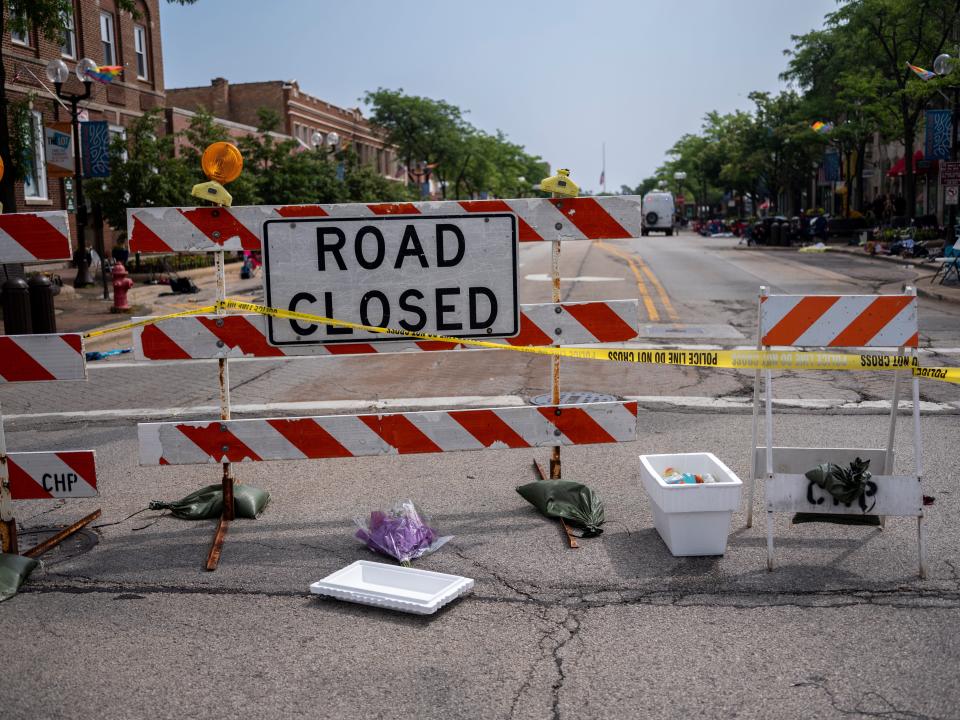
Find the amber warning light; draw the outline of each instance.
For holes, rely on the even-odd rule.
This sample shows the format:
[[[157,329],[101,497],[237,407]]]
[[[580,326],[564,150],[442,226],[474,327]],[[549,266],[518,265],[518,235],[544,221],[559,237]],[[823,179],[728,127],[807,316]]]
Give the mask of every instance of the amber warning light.
[[[229,142],[214,142],[205,149],[201,158],[201,168],[210,181],[195,185],[192,190],[193,196],[224,206],[230,206],[232,202],[232,197],[222,185],[237,180],[242,170],[243,164],[242,155],[236,147]]]

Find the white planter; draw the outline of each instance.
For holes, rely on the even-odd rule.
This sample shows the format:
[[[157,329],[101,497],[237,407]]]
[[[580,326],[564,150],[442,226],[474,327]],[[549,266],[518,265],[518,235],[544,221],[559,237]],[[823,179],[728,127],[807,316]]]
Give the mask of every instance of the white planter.
[[[725,552],[732,514],[740,505],[742,482],[727,466],[711,453],[640,455],[641,479],[652,505],[655,526],[671,553],[676,556],[721,555]],[[710,473],[718,482],[711,484],[667,484],[662,476],[670,466],[681,472],[699,474]]]

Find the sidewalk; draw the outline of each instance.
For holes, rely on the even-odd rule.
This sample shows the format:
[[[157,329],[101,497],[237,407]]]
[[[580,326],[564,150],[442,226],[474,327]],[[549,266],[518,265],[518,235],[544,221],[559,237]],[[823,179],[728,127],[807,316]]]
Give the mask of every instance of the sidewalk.
[[[930,262],[928,258],[905,258],[887,255],[870,255],[857,246],[841,245],[843,246],[828,246],[830,252],[838,252],[861,258],[905,265],[913,265],[919,274],[916,280],[916,287],[918,295],[929,298],[943,301],[960,303],[960,285],[955,283],[945,284],[940,284],[940,278],[930,283],[939,268],[939,263]]]
[[[179,272],[178,276],[191,278],[201,291],[194,294],[173,294],[167,284],[148,284],[137,282],[127,295],[133,312],[126,314],[111,313],[113,290],[110,286],[110,299],[104,300],[102,282],[98,275],[94,285],[83,289],[74,289],[75,268],[57,271],[64,283],[61,293],[54,298],[57,331],[62,333],[87,331],[121,326],[129,322],[131,317],[172,313],[212,304],[216,294],[215,268],[211,267]],[[239,280],[240,263],[226,265],[227,295],[238,299],[251,300],[262,290],[262,277],[259,273],[249,280]],[[128,329],[88,340],[85,344],[86,351],[132,347],[132,331]],[[3,326],[0,320],[0,331]]]
[[[930,283],[939,268],[939,264],[931,262],[926,258],[916,259],[885,255],[869,255],[861,247],[844,244],[827,244],[827,252],[844,254],[867,260],[914,266],[918,274],[915,285],[919,296],[947,302],[960,303],[960,284],[952,282],[948,284],[940,284],[939,279]],[[755,246],[738,245],[736,249],[755,251],[792,252],[799,252],[800,248],[796,246]]]

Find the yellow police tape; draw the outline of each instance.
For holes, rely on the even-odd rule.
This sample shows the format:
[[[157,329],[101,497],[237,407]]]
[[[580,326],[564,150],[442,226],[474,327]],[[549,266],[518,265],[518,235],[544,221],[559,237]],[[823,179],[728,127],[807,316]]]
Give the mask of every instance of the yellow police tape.
[[[216,311],[216,306],[205,306],[185,311],[159,316],[154,316],[137,321],[87,332],[82,335],[86,339],[101,336],[134,328],[144,326],[171,319],[201,314],[210,314]]]
[[[343,327],[374,333],[398,335],[421,341],[437,341],[473,347],[512,351],[539,355],[630,363],[734,369],[819,370],[911,370],[914,376],[960,383],[960,368],[919,367],[915,358],[895,355],[786,351],[740,350],[723,351],[682,349],[672,350],[649,350],[629,348],[584,348],[519,346],[472,339],[439,336],[418,332],[364,325],[300,312],[285,310],[240,301],[226,300],[217,302],[216,309],[232,309],[272,316],[277,318]],[[193,313],[182,313],[171,317]]]

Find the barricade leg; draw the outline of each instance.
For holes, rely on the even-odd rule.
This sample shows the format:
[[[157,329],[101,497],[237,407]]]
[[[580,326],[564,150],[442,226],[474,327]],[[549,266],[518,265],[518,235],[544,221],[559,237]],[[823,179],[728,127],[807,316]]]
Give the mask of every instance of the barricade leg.
[[[773,524],[774,520],[772,512],[767,511],[766,516],[767,555],[767,561],[768,571],[772,572],[774,568],[774,551],[773,528]]]
[[[765,372],[765,435],[766,449],[765,453],[766,479],[766,488],[769,488],[773,480],[773,429],[772,406],[772,372],[768,368]],[[767,535],[767,557],[768,571],[772,571],[774,566],[773,553],[774,549],[773,538],[773,514],[768,508],[766,525]]]
[[[755,489],[758,471],[756,459],[756,451],[758,440],[759,416],[759,400],[760,370],[756,369],[754,379],[752,425],[751,460],[751,469],[749,483],[746,528],[752,527]]]
[[[19,549],[18,544],[16,521],[13,514],[12,498],[9,483],[9,470],[7,460],[2,412],[0,412],[0,526],[0,552],[17,554]]]
[[[891,410],[889,427],[888,440],[886,451],[884,473],[889,475],[893,473],[893,455],[897,420],[899,408],[901,371],[894,371],[893,395],[891,401]],[[881,529],[885,528],[886,516],[881,516],[879,519]],[[904,356],[904,348],[900,347],[897,354],[899,358]]]
[[[552,302],[560,303],[560,241],[555,239],[552,243],[551,260],[552,288]],[[551,361],[552,374],[551,393],[552,403],[555,407],[560,404],[560,360],[559,356],[552,356]],[[562,474],[561,469],[560,447],[556,446],[552,448],[549,467],[550,479],[560,479]],[[558,347],[560,340],[558,336],[553,344]]]
[[[217,569],[229,524],[234,518],[234,481],[231,464],[225,461],[222,465],[222,477],[223,509],[206,562],[206,570],[212,571]],[[218,374],[220,397],[220,420],[229,420],[231,416],[230,405],[229,368],[227,359],[220,357],[218,361]],[[220,250],[215,255],[217,287],[216,291],[217,301],[226,300],[226,284],[224,251]],[[226,310],[218,307],[217,314],[224,315]]]
[[[756,449],[758,445],[759,409],[759,392],[761,372],[757,367],[754,377],[753,400],[751,459],[751,473],[749,481],[748,501],[746,527],[752,527],[755,489],[758,473],[756,458]],[[759,321],[760,307],[763,298],[767,292],[766,286],[761,286],[758,301],[758,319],[757,350],[763,349]]]
[[[914,459],[915,471],[918,482],[922,482],[923,471],[920,417],[920,405],[919,378],[914,377],[912,381],[913,421]],[[921,579],[926,579],[928,571],[927,569],[926,552],[924,512],[922,505],[918,519],[918,539],[919,575]],[[918,358],[918,351],[915,347],[911,353],[912,362],[916,363]]]

